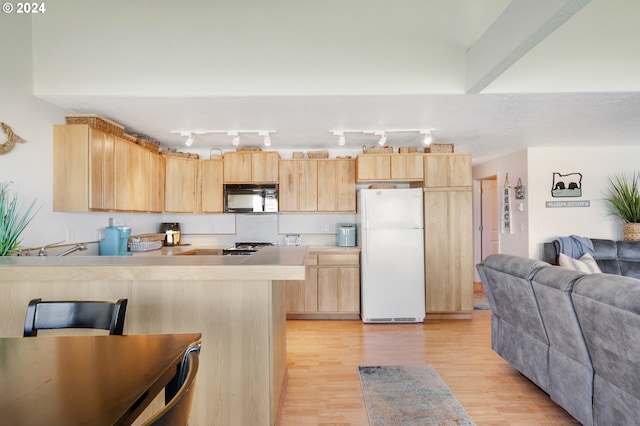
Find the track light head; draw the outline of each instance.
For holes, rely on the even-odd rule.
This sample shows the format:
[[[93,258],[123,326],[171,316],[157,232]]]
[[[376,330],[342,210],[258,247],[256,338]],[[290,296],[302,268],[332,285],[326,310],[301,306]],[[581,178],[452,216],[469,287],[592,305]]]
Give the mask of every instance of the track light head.
[[[192,145],[194,141],[194,137],[193,133],[189,133],[187,138],[185,142],[185,145],[188,147],[192,146]]]

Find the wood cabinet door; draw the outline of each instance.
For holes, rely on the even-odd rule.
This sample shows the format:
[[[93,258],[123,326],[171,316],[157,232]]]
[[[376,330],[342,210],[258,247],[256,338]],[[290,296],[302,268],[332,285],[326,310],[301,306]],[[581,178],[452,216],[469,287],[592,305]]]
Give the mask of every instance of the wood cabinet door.
[[[203,213],[220,213],[224,211],[223,198],[223,159],[202,160],[200,164],[201,170],[201,209]]]
[[[338,312],[339,288],[339,277],[340,267],[318,267],[318,283],[318,312]]]
[[[89,209],[96,210],[111,210],[115,208],[115,198],[114,137],[103,132],[88,127],[89,161]],[[79,166],[69,164],[69,167],[77,167]]]
[[[425,191],[424,195],[425,266],[425,286],[426,308],[427,313],[467,311],[473,309],[473,259],[472,236],[472,191],[468,189],[461,190]]]
[[[338,180],[336,160],[318,160],[318,182],[317,199],[318,197],[317,207],[318,211],[329,212],[338,210]]]
[[[308,313],[314,313],[318,312],[318,268],[314,266],[308,266],[306,269],[306,278],[303,282],[302,299],[303,306],[302,307],[302,311]]]
[[[357,157],[357,181],[370,181],[389,180],[391,177],[391,164],[390,155],[386,154],[362,154]]]
[[[312,212],[318,210],[318,161],[313,159],[309,159],[307,160],[297,160],[298,164],[298,173],[297,178],[299,183],[298,192],[298,211],[305,212]]]
[[[359,268],[349,267],[340,268],[339,281],[339,311],[343,313],[360,313],[360,283]]]
[[[279,167],[279,177],[278,200],[278,210],[284,212],[293,212],[298,211],[299,177],[299,171],[298,160],[280,160]]]
[[[461,187],[472,186],[472,177],[471,154],[455,154],[450,156],[449,163],[449,185],[453,187]]]
[[[422,155],[418,154],[395,154],[391,156],[391,180],[407,180],[422,181],[424,168]]]
[[[237,152],[228,152],[224,154],[224,183],[247,183],[252,181],[252,156],[251,152]]]
[[[424,187],[449,187],[449,154],[426,154],[424,157]]]
[[[164,211],[165,203],[165,168],[164,157],[158,154],[150,153],[149,172],[149,190],[150,194],[149,209],[150,212],[155,212],[159,213]]]
[[[131,205],[130,198],[132,196],[129,185],[128,169],[130,166],[130,162],[131,152],[130,145],[123,140],[119,139],[114,139],[114,156],[115,170],[114,174],[115,180],[115,210],[124,211],[130,210]]]
[[[337,159],[333,161],[336,165],[337,201],[336,211],[343,212],[356,212],[356,167],[354,159]]]
[[[278,183],[278,172],[279,154],[276,152],[253,152],[251,160],[251,176],[250,181],[256,183]]]
[[[165,190],[165,211],[177,213],[196,213],[196,194],[198,170],[199,160],[184,158],[167,156],[165,159],[165,171],[166,175]]]
[[[114,142],[115,164],[115,209],[119,211],[148,211],[150,200],[150,186],[149,182],[150,158],[150,152],[140,146],[123,139],[115,137]]]
[[[424,187],[464,187],[472,185],[472,177],[471,156],[468,154],[426,154],[424,157]]]

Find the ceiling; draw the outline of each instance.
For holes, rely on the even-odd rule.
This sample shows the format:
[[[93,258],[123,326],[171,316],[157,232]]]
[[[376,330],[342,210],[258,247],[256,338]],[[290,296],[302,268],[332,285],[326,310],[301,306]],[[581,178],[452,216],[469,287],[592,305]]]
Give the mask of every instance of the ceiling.
[[[434,142],[454,143],[457,152],[471,152],[475,164],[532,146],[637,146],[640,133],[640,59],[637,54],[640,37],[640,2],[633,0],[500,0],[465,1],[425,0],[429,7],[428,38],[415,44],[416,33],[403,34],[401,22],[378,29],[384,34],[358,39],[358,46],[364,51],[375,50],[368,42],[387,55],[408,45],[412,51],[423,49],[441,60],[426,63],[415,60],[414,69],[407,68],[411,55],[398,62],[398,70],[382,55],[370,63],[371,75],[356,75],[345,54],[342,62],[324,70],[329,79],[321,81],[311,68],[318,59],[308,51],[311,66],[290,71],[287,81],[275,82],[258,69],[235,76],[217,78],[222,83],[197,95],[184,84],[173,84],[170,92],[143,90],[115,90],[108,93],[65,89],[50,90],[35,71],[35,94],[74,113],[96,113],[125,125],[128,132],[148,134],[166,146],[185,151],[184,138],[170,132],[184,130],[274,130],[271,149],[290,150],[321,149],[357,149],[377,143],[372,135],[347,134],[347,144],[340,148],[331,130],[380,130],[433,128]],[[232,149],[230,136],[223,134],[197,136],[192,148],[213,147]],[[418,132],[390,133],[386,144],[393,146],[419,146],[421,142]],[[279,45],[271,45],[275,57],[293,41],[279,38]],[[256,135],[242,135],[242,146],[262,143]],[[451,63],[458,64],[459,73],[451,73]],[[326,53],[320,44],[317,57]]]

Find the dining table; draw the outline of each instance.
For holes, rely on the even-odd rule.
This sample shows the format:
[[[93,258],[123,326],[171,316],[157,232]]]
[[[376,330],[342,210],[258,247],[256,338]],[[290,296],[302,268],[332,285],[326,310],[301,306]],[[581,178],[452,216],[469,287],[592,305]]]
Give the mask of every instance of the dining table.
[[[133,423],[155,397],[169,384],[176,374],[186,351],[191,345],[200,341],[202,333],[180,333],[176,334],[94,335],[19,337],[0,337],[0,423],[10,425],[65,425],[128,425]]]

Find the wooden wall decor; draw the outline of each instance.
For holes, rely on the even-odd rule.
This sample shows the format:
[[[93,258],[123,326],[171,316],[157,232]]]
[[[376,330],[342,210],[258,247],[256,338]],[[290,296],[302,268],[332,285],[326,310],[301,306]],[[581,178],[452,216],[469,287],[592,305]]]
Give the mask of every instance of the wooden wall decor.
[[[16,143],[26,143],[26,140],[22,138],[15,134],[9,126],[3,122],[0,122],[0,126],[5,134],[7,135],[7,139],[4,143],[0,144],[0,155],[6,154],[12,150]]]

